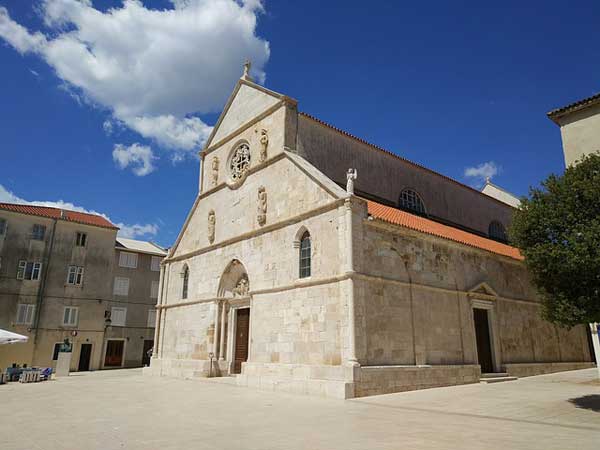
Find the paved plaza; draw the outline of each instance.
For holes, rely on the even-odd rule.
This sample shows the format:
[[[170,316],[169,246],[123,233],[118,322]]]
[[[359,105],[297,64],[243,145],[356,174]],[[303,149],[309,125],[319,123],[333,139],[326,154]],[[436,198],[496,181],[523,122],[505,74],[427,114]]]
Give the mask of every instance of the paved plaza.
[[[139,369],[74,374],[55,381],[32,384],[11,383],[0,387],[2,414],[0,421],[0,450],[82,450],[142,449],[149,450],[192,449],[258,450],[279,449],[371,450],[376,449],[579,449],[597,449],[600,442],[600,386],[595,369],[534,377],[496,384],[478,384],[403,393],[342,401],[255,390],[212,380],[187,380],[144,377]]]

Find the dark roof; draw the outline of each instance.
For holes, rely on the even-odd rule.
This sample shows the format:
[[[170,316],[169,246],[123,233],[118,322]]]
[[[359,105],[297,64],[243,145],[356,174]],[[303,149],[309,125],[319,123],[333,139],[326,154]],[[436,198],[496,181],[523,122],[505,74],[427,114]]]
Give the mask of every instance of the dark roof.
[[[588,107],[596,104],[600,103],[600,92],[594,95],[583,99],[562,107],[553,110],[547,113],[547,116],[556,123],[559,118],[565,115]]]
[[[5,210],[18,213],[68,221],[71,222],[100,227],[118,230],[118,228],[107,219],[99,215],[74,211],[51,207],[8,203],[0,203],[0,210]]]
[[[389,155],[415,167],[433,174],[449,181],[495,202],[503,205],[504,206],[511,206],[495,198],[482,193],[482,192],[448,176],[438,172],[420,164],[405,158],[391,151],[371,143],[346,131],[341,129],[310,114],[303,112],[299,112],[300,115],[305,117],[333,130],[341,134],[364,144],[375,150]]]

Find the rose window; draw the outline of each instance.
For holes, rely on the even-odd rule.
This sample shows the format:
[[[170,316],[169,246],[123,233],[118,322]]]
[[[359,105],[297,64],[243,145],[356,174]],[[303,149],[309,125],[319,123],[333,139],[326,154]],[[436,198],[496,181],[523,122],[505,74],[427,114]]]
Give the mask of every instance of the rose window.
[[[250,164],[250,149],[248,144],[242,143],[235,151],[231,159],[230,166],[231,176],[234,181],[240,180],[248,169]]]

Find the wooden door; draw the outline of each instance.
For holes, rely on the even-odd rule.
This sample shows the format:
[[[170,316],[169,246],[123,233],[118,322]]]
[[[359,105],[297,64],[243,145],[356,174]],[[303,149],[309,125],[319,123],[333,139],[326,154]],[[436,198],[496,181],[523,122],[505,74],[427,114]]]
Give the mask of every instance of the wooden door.
[[[123,352],[124,346],[124,341],[120,340],[107,340],[106,353],[104,366],[108,367],[122,367]]]
[[[247,361],[248,356],[249,336],[249,327],[250,311],[248,307],[244,309],[238,309],[236,313],[236,317],[235,350],[234,364],[233,373],[241,373],[241,363]]]
[[[78,371],[89,371],[90,367],[91,354],[92,348],[92,344],[81,344],[80,354],[78,367]]]
[[[148,352],[152,347],[153,349],[153,340],[144,340],[143,350],[142,357],[142,365],[145,366],[149,366],[150,364],[150,355],[149,357]]]
[[[492,357],[492,353],[488,315],[488,310],[475,308],[473,313],[475,328],[478,360],[482,373],[490,373],[494,372]]]

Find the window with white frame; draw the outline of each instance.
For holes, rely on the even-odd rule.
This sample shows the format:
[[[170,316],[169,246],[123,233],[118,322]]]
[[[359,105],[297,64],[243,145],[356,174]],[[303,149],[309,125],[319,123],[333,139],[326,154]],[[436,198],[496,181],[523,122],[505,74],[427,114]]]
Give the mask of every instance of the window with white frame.
[[[41,272],[42,264],[39,262],[33,262],[24,260],[20,260],[19,263],[17,273],[17,279],[22,280],[39,280]]]
[[[77,232],[76,235],[76,246],[83,247],[85,247],[87,243],[87,233],[79,232]]]
[[[35,310],[35,304],[18,304],[16,324],[23,325],[29,325],[33,323],[34,314]]]
[[[38,224],[34,224],[33,226],[32,233],[32,239],[37,240],[44,240],[46,228],[46,226]]]
[[[77,326],[78,322],[78,307],[67,306],[64,308],[63,319],[63,326]]]
[[[68,269],[67,284],[71,285],[80,286],[82,285],[83,278],[84,268],[79,266],[69,266]]]
[[[112,307],[111,310],[111,325],[114,326],[125,326],[126,320],[127,308],[123,307]]]
[[[161,257],[153,256],[152,255],[151,262],[151,271],[160,271],[160,264],[162,259]]]
[[[157,298],[158,298],[159,285],[159,281],[155,280],[153,280],[151,286],[151,291],[150,298],[156,299]]]
[[[156,311],[155,309],[151,309],[149,310],[148,311],[148,316],[147,327],[150,328],[155,328],[156,326]]]
[[[137,263],[138,257],[137,253],[123,252],[124,251],[120,252],[119,262],[119,266],[122,267],[133,268],[137,268]]]
[[[4,219],[0,219],[0,235],[5,235],[6,233],[6,228],[7,228],[6,224],[6,220]]]
[[[129,286],[129,278],[119,277],[115,277],[114,281],[114,285],[113,294],[115,295],[124,296],[128,296]]]

